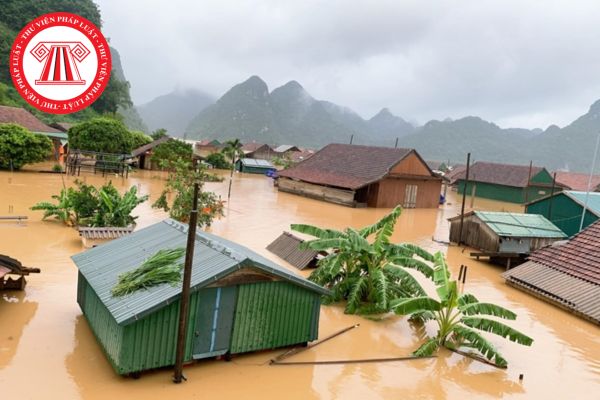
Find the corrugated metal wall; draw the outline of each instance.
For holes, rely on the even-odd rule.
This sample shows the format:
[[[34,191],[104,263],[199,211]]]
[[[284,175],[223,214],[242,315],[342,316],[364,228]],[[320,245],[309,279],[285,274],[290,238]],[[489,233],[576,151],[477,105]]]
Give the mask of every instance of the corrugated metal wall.
[[[319,295],[286,282],[262,282],[242,285],[239,286],[237,307],[235,313],[233,331],[230,350],[232,354],[279,347],[311,341],[317,339],[320,300]]]
[[[552,197],[552,205],[550,210],[550,199],[541,200],[528,206],[526,212],[530,214],[538,214],[543,215],[569,236],[571,236],[578,232],[580,224],[583,207],[578,204],[570,198],[563,194]],[[584,222],[584,229],[599,218],[587,210]]]
[[[80,305],[89,325],[97,338],[109,360],[115,369],[119,370],[119,363],[123,340],[123,327],[119,326],[97,295],[80,273],[78,287],[78,296],[82,296],[79,300]]]
[[[123,351],[119,365],[119,373],[125,373],[175,365],[175,352],[180,304],[179,300],[125,327],[123,338]],[[192,358],[192,345],[194,338],[194,332],[199,292],[191,293],[190,301],[189,317],[187,339],[185,351],[185,360],[189,362]]]

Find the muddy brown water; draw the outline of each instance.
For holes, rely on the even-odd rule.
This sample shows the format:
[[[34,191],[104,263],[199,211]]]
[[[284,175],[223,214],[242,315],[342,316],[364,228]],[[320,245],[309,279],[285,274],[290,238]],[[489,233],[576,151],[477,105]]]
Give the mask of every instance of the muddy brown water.
[[[447,241],[448,227],[447,218],[458,213],[460,198],[449,191],[449,203],[438,210],[404,210],[395,231],[393,240],[414,242],[430,250],[446,252],[452,271],[456,274],[461,263],[470,266],[465,289],[483,300],[494,302],[516,311],[519,317],[512,325],[534,337],[533,347],[525,347],[490,336],[510,364],[504,371],[442,350],[437,358],[401,362],[335,365],[269,366],[268,361],[283,350],[257,353],[235,357],[233,362],[206,360],[187,366],[184,371],[188,381],[180,385],[171,384],[171,370],[146,372],[139,381],[121,377],[114,373],[76,304],[76,269],[69,257],[83,250],[77,232],[56,222],[41,222],[41,213],[28,210],[32,204],[49,198],[61,189],[61,175],[30,172],[0,172],[0,214],[29,215],[28,223],[0,222],[0,251],[18,259],[28,266],[40,267],[43,273],[30,276],[25,292],[5,292],[0,294],[0,399],[96,399],[119,398],[135,399],[200,398],[215,396],[222,398],[302,399],[367,398],[455,399],[459,398],[600,399],[600,328],[506,285],[500,275],[502,268],[475,261],[458,247],[449,247],[437,241]],[[245,245],[279,263],[286,264],[265,250],[265,246],[293,223],[307,223],[338,228],[349,226],[360,227],[373,222],[389,211],[382,209],[353,209],[277,192],[270,179],[262,176],[236,174],[226,217],[214,223],[210,231]],[[320,336],[324,337],[343,328],[359,323],[360,327],[290,359],[300,361],[377,358],[407,355],[416,348],[426,333],[435,334],[434,325],[416,332],[403,317],[394,316],[381,321],[346,315],[340,307],[324,306],[321,311]],[[159,172],[141,171],[126,179],[110,177],[121,190],[137,184],[142,194],[150,194],[152,200],[137,207],[138,226],[143,227],[165,218],[165,214],[150,207],[165,182]],[[520,210],[519,206],[475,199],[474,208],[492,210]],[[226,196],[227,182],[206,184],[207,188]],[[80,177],[89,183],[100,184],[109,178],[88,175]],[[72,185],[73,178],[65,177],[66,185]],[[525,374],[521,383],[518,375]]]

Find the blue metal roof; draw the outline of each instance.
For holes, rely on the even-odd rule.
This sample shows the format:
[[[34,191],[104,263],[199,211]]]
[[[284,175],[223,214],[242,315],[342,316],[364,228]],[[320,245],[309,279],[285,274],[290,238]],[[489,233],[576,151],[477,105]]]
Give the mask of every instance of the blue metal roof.
[[[118,276],[124,272],[137,268],[148,258],[161,249],[186,247],[188,226],[171,219],[167,219],[126,236],[101,245],[71,257],[79,270],[119,324],[126,325],[177,300],[181,291],[181,283],[177,285],[164,284],[140,290],[122,297],[113,297],[111,291],[118,280]],[[246,267],[254,267],[266,273],[288,281],[291,283],[322,294],[329,294],[328,290],[299,276],[245,247],[212,234],[200,231],[196,234],[196,244],[193,265],[191,286],[193,291],[217,281],[233,272]]]
[[[245,166],[253,167],[270,168],[276,168],[268,161],[263,159],[243,158],[239,161]]]
[[[596,192],[590,192],[587,201],[587,209],[594,214],[600,217],[600,193]],[[563,193],[574,200],[583,207],[586,201],[586,196],[587,192],[579,191],[563,191]]]

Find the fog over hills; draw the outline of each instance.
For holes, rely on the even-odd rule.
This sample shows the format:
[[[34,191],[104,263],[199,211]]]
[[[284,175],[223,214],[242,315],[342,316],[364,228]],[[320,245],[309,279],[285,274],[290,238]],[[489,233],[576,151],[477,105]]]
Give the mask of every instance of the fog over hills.
[[[414,147],[427,159],[463,163],[467,152],[471,152],[473,159],[526,164],[532,159],[535,164],[554,169],[565,169],[584,172],[589,168],[596,136],[600,130],[600,101],[591,106],[588,112],[572,123],[562,128],[552,125],[545,129],[502,128],[477,116],[468,116],[457,119],[432,120],[421,126],[416,126],[385,108],[367,120],[346,106],[316,99],[297,81],[291,81],[272,90],[259,76],[253,76],[234,86],[213,103],[209,96],[199,92],[175,92],[158,98],[138,108],[150,128],[165,127],[177,135],[184,131],[187,139],[211,138],[224,140],[236,137],[244,141],[254,141],[275,144],[293,144],[313,148],[319,148],[331,142],[347,143],[352,138],[354,144],[394,146],[397,138],[400,147]]]

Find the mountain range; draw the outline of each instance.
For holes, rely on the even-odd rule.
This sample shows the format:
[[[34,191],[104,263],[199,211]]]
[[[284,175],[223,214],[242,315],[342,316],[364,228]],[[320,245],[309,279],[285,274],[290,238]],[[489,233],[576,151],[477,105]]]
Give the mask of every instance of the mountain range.
[[[200,92],[175,92],[158,98],[138,109],[151,128],[165,127],[177,135],[184,130],[187,139],[223,139],[238,138],[245,142],[254,141],[273,144],[294,144],[316,149],[333,142],[378,145],[393,147],[398,139],[398,146],[416,148],[425,159],[463,163],[468,152],[472,153],[472,159],[509,163],[528,164],[531,159],[536,164],[549,168],[584,172],[589,170],[597,135],[600,130],[600,101],[593,104],[587,113],[563,128],[553,125],[544,130],[538,129],[504,128],[475,116],[468,116],[460,119],[432,120],[421,126],[415,126],[385,108],[369,119],[365,119],[349,108],[314,98],[295,80],[270,91],[266,83],[256,75],[234,86],[213,103],[210,97]]]

